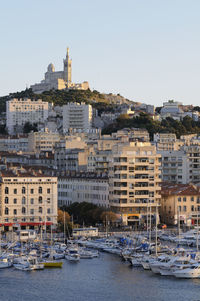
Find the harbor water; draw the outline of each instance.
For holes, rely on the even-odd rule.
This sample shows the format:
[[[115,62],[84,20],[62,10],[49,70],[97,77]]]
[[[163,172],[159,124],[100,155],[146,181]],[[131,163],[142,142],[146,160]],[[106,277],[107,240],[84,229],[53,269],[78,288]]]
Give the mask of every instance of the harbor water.
[[[0,300],[5,301],[54,301],[59,300],[76,301],[122,301],[127,301],[131,300],[142,301],[167,301],[171,300],[180,301],[200,301],[200,279],[190,280],[179,279],[168,277],[157,276],[150,271],[145,271],[141,268],[133,268],[127,263],[122,261],[118,256],[104,253],[100,253],[99,258],[89,259],[83,259],[76,263],[72,263],[64,259],[62,269],[45,269],[41,271],[36,271],[26,272],[17,270],[13,268],[4,269],[0,270],[0,283],[1,289]]]

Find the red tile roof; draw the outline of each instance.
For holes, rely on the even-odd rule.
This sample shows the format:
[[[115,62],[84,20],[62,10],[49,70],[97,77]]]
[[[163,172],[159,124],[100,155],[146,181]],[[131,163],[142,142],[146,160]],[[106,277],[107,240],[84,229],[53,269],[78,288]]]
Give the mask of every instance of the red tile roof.
[[[161,194],[162,196],[173,195],[178,195],[182,196],[187,195],[185,196],[194,195],[199,195],[200,197],[200,188],[192,184],[179,184],[167,183],[163,182],[161,186]]]

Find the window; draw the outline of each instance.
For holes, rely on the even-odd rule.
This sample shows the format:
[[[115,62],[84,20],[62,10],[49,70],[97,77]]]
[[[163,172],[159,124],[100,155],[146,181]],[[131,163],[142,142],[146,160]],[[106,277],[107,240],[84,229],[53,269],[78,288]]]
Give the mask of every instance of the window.
[[[8,197],[5,197],[5,204],[8,204],[9,202],[9,201]]]
[[[194,211],[194,205],[191,206],[191,211]]]
[[[183,197],[183,201],[186,202],[186,197]]]
[[[49,214],[51,213],[51,209],[49,207],[47,210],[48,215]]]
[[[194,201],[194,197],[191,197],[191,201]]]
[[[30,209],[30,214],[34,214],[34,209]]]
[[[42,199],[41,195],[38,199],[38,201],[41,205],[42,201]]]
[[[39,213],[42,213],[42,207],[39,207]]]
[[[32,204],[34,204],[34,199],[32,197],[30,200],[31,205]]]
[[[16,187],[13,191],[14,194],[17,194],[17,190]]]
[[[5,215],[8,215],[9,214],[9,210],[7,206],[5,209]]]
[[[13,212],[14,215],[17,215],[17,209],[14,209]]]
[[[26,208],[24,207],[22,207],[22,214],[25,214],[26,212]]]
[[[24,197],[22,197],[22,204],[25,204],[26,202],[26,198]]]
[[[181,202],[181,197],[180,198],[179,196],[178,201]]]
[[[25,194],[26,192],[26,188],[24,187],[22,187],[22,193]]]
[[[30,189],[30,193],[33,194],[34,194],[34,189]]]
[[[42,193],[42,187],[39,187],[38,192],[38,193]]]
[[[8,194],[9,192],[9,188],[7,187],[5,187],[5,194]]]
[[[178,207],[179,212],[181,212],[181,206]]]
[[[17,204],[17,199],[15,197],[13,200],[14,205],[15,204]]]
[[[187,206],[184,206],[183,209],[184,212],[188,211],[187,210]]]
[[[47,188],[47,193],[50,194],[50,188]]]

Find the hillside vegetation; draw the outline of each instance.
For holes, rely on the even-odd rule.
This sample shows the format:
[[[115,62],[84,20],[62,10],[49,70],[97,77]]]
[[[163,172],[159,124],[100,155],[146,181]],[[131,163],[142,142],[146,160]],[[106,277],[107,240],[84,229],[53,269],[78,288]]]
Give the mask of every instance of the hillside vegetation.
[[[124,103],[131,102],[123,97],[119,95],[107,94],[103,94],[95,90],[93,91],[89,90],[56,90],[46,91],[41,94],[34,94],[31,89],[27,89],[24,91],[13,93],[7,96],[0,97],[0,112],[6,112],[6,101],[13,98],[23,98],[27,97],[31,99],[41,99],[48,102],[61,106],[66,104],[70,102],[84,102],[88,104],[92,104],[93,107],[99,111],[99,113],[104,111],[111,112],[117,107],[117,103],[119,100]]]
[[[104,129],[102,133],[105,134],[110,134],[124,128],[142,128],[147,129],[150,135],[151,140],[152,139],[154,133],[175,133],[178,139],[182,135],[195,133],[200,134],[200,121],[195,121],[191,118],[187,116],[183,118],[184,119],[180,121],[174,120],[175,119],[169,117],[161,121],[155,121],[148,115],[144,113],[141,113],[139,117],[137,117],[129,118],[128,115],[122,115],[117,118],[116,122],[115,122]]]

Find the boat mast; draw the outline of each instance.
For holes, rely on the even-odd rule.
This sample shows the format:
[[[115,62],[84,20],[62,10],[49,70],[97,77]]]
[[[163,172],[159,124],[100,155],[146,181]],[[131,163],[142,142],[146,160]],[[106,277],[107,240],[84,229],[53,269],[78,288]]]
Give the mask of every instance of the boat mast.
[[[199,236],[198,238],[199,234],[199,222],[198,221],[199,217],[198,210],[198,205],[197,207],[197,234],[196,239],[197,251],[198,253],[199,247]]]
[[[65,210],[64,212],[64,241],[63,241],[65,244],[65,238],[66,234],[65,233],[66,231],[65,226],[66,228],[65,221]]]
[[[147,216],[146,220],[147,230],[147,239],[149,235],[148,228],[148,213],[149,201],[147,204]]]
[[[158,220],[157,222],[158,209],[157,205],[158,205],[156,201],[156,238],[155,236],[156,242],[155,241],[156,245],[156,257],[157,255],[157,228]]]
[[[178,243],[180,246],[180,214],[179,205],[178,208]]]
[[[0,225],[0,256],[1,254],[1,223]]]
[[[149,236],[149,243],[151,246],[151,202],[150,204],[150,220],[149,224],[150,222]]]

